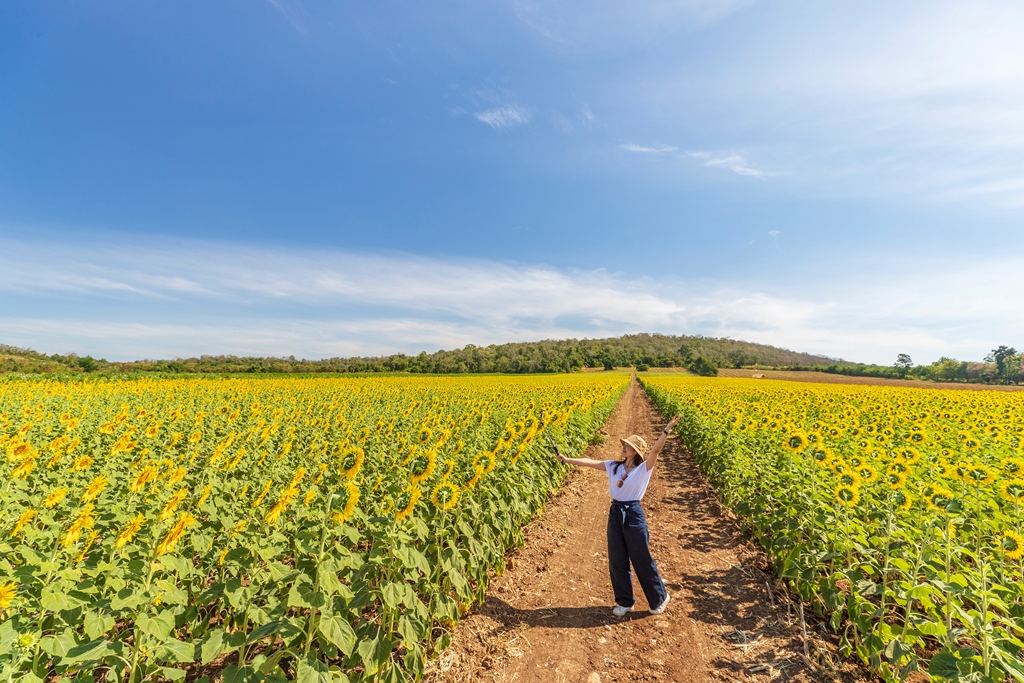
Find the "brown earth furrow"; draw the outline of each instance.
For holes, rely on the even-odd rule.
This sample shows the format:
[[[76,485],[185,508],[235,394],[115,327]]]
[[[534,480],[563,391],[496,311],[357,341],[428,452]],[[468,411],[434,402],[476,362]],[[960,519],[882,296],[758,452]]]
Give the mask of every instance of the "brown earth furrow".
[[[858,668],[846,665],[845,671],[813,672],[804,664],[799,627],[784,605],[784,596],[769,597],[765,559],[721,506],[690,456],[673,436],[664,447],[644,503],[651,532],[652,551],[673,600],[664,614],[653,617],[634,578],[635,611],[622,620],[611,615],[612,596],[607,565],[605,528],[609,503],[606,476],[594,470],[576,470],[539,518],[526,528],[526,547],[509,554],[507,572],[491,582],[485,602],[459,622],[450,648],[431,664],[428,683],[462,683],[473,681],[568,683],[599,683],[611,681],[708,681],[864,679]],[[605,425],[606,443],[588,448],[587,457],[598,459],[618,458],[619,438],[635,433],[652,442],[665,423],[634,380]]]

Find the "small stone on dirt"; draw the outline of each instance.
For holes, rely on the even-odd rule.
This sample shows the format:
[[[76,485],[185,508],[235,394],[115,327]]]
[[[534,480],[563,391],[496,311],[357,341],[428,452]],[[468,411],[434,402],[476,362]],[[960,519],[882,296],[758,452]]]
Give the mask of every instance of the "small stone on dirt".
[[[587,683],[601,683],[601,679],[599,674],[595,671],[596,672],[591,672],[587,679]]]

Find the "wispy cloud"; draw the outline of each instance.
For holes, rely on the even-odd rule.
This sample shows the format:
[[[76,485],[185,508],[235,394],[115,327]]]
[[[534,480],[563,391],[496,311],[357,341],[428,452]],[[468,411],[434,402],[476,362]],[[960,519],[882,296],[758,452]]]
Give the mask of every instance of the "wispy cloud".
[[[511,104],[500,107],[475,112],[472,114],[474,118],[496,129],[510,129],[528,123],[531,117],[531,112],[527,109],[518,105]]]
[[[305,33],[306,27],[307,14],[304,6],[300,0],[266,0],[272,7],[281,13],[296,30],[301,33]]]
[[[1024,321],[1004,313],[1017,305],[1014,273],[1024,272],[1024,258],[1010,258],[973,262],[903,264],[887,274],[833,276],[790,287],[755,282],[693,281],[665,276],[658,280],[633,274],[481,260],[252,246],[185,240],[119,246],[115,241],[86,245],[0,241],[0,341],[50,352],[74,351],[116,359],[227,353],[316,357],[406,352],[546,338],[601,337],[643,331],[727,336],[856,360],[890,362],[898,352],[907,352],[920,362],[947,355],[976,360],[996,344],[1024,339]]]
[[[678,150],[678,148],[674,146],[664,145],[654,147],[644,146],[630,143],[620,145],[621,148],[628,151],[642,153],[653,153],[657,154],[673,152]]]
[[[828,10],[810,15],[794,6],[761,6],[762,17],[786,26],[786,31],[768,32],[746,29],[730,35],[730,43],[741,47],[728,53],[717,53],[699,73],[687,65],[666,69],[627,88],[626,102],[640,102],[654,111],[666,112],[658,132],[683,138],[687,131],[704,128],[719,139],[734,137],[771,149],[773,162],[785,166],[787,179],[820,196],[897,197],[925,203],[960,201],[1006,207],[1024,206],[1024,116],[1024,54],[1020,41],[1024,4],[995,0],[922,2],[913,0],[895,5],[831,4]],[[756,177],[750,163],[738,159],[723,165]],[[674,91],[671,86],[685,79],[691,86]]]
[[[690,157],[702,161],[703,165],[709,167],[717,167],[726,169],[740,175],[758,178],[762,179],[771,174],[751,167],[745,158],[738,154],[732,153],[722,156],[700,151],[694,151],[687,154]]]

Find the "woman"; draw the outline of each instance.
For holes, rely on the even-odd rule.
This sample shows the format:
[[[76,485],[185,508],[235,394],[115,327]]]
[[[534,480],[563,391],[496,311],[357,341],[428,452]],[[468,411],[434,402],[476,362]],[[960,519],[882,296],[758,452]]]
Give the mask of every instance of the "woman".
[[[636,434],[622,440],[622,459],[601,461],[584,458],[567,458],[556,450],[556,456],[560,462],[606,471],[612,499],[607,528],[609,568],[616,605],[612,610],[614,615],[620,617],[633,610],[634,601],[630,568],[631,561],[651,609],[650,614],[662,614],[670,599],[649,550],[649,533],[644,512],[640,504],[648,485],[659,454],[669,434],[681,416],[671,418],[654,445],[649,451],[645,440]]]

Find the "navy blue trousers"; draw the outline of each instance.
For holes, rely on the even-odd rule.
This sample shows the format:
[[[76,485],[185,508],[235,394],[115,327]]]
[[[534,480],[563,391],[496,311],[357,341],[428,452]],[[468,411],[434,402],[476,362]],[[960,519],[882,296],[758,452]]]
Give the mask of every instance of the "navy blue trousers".
[[[639,501],[620,502],[613,500],[609,513],[607,529],[609,568],[616,605],[632,607],[634,603],[630,563],[635,570],[642,589],[651,608],[659,607],[668,596],[665,587],[649,549],[649,533],[644,512]]]

